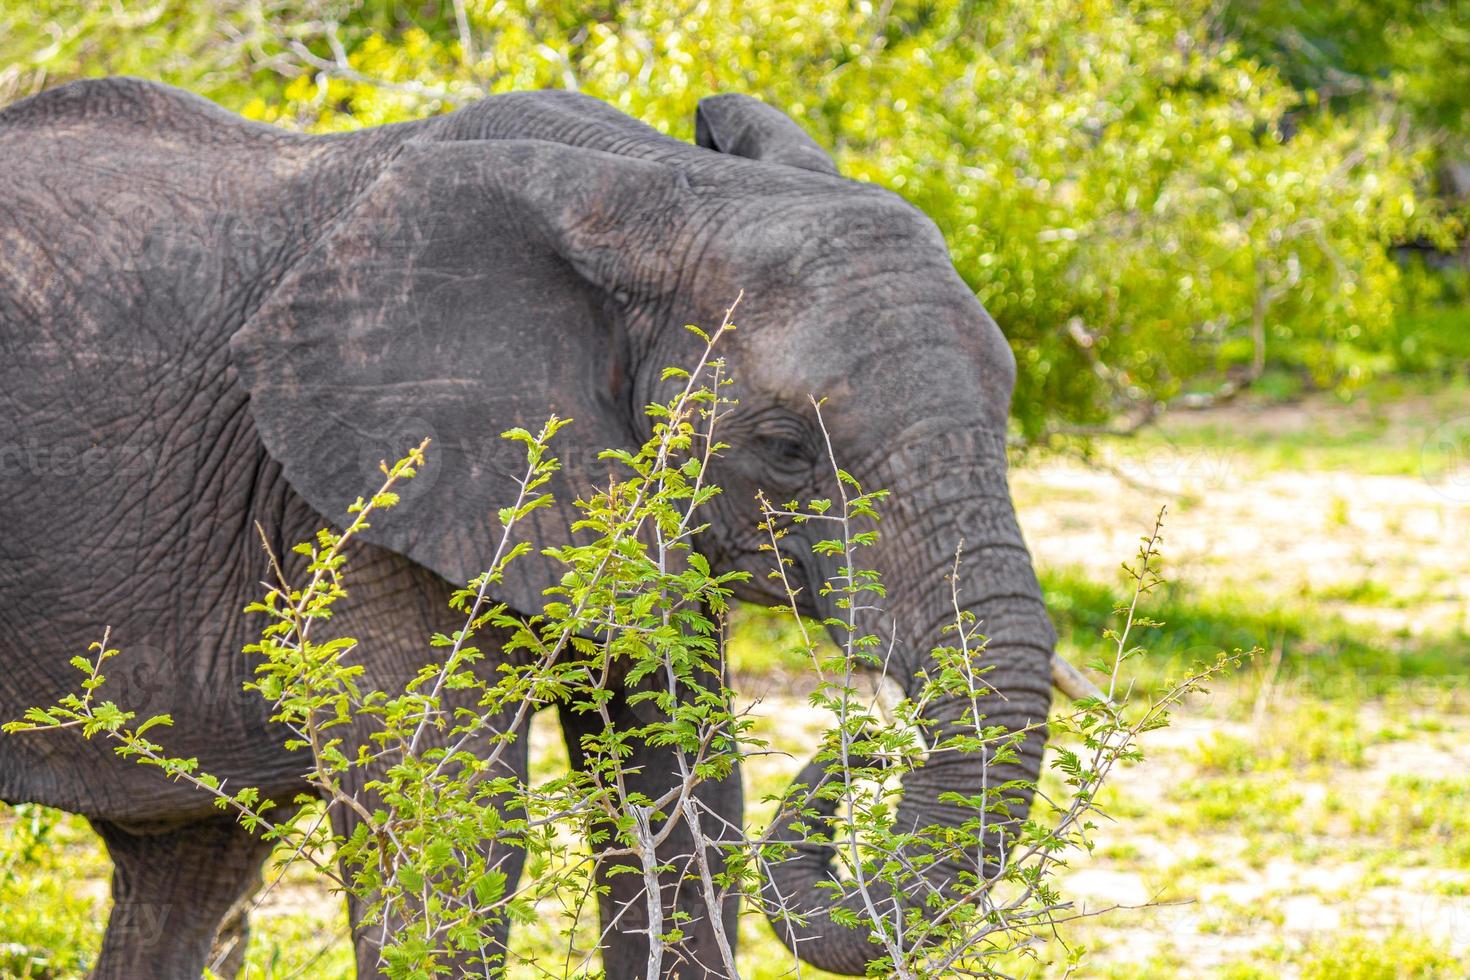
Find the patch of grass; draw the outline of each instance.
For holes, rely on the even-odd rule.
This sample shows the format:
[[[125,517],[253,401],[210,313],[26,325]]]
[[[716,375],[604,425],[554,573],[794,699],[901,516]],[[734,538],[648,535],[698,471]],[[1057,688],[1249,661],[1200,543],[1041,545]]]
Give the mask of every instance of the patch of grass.
[[[1268,712],[1261,729],[1250,738],[1218,731],[1195,746],[1190,757],[1200,771],[1213,775],[1235,775],[1271,771],[1300,771],[1307,768],[1340,767],[1361,768],[1366,762],[1366,750],[1372,739],[1365,732],[1354,709],[1330,702],[1304,701],[1285,710]]]
[[[1444,719],[1433,716],[1423,716],[1405,720],[1404,725],[1408,731],[1437,734],[1455,730]]]
[[[745,980],[790,980],[797,975],[792,955],[769,926],[764,915],[750,910],[747,904],[740,921],[737,963]],[[802,964],[800,968],[800,976],[814,980],[839,980],[837,975]]]
[[[1470,969],[1470,960],[1454,955],[1448,948],[1406,931],[1400,931],[1383,938],[1364,935],[1340,935],[1312,944],[1296,961],[1302,980],[1442,980],[1449,977],[1465,976]]]
[[[1197,902],[1203,886],[1227,883],[1234,878],[1238,870],[1232,863],[1213,853],[1201,852],[1190,856],[1159,860],[1141,869],[1143,878],[1154,901],[1165,902]],[[1162,841],[1165,851],[1173,846],[1184,846],[1181,839]],[[1171,826],[1175,824],[1176,810],[1170,806],[1168,816]]]
[[[1394,592],[1386,585],[1373,579],[1361,579],[1354,581],[1342,581],[1323,586],[1303,590],[1303,598],[1311,598],[1323,601],[1385,606],[1396,604],[1398,600]]]
[[[1212,775],[1241,775],[1275,766],[1258,742],[1225,732],[1215,732],[1195,746],[1190,753],[1190,759],[1201,772]]]
[[[1470,411],[1470,377],[1462,373],[1445,378],[1429,376],[1383,376],[1348,394],[1313,392],[1305,396],[1316,409],[1309,424],[1284,427],[1273,423],[1272,407],[1296,397],[1284,391],[1251,393],[1236,401],[1234,411],[1225,417],[1179,413],[1166,417],[1159,427],[1144,430],[1125,445],[1117,439],[1104,445],[1128,455],[1185,455],[1213,460],[1211,472],[1245,470],[1260,472],[1300,469],[1347,471],[1363,475],[1408,476],[1434,475],[1455,461],[1439,448],[1424,446],[1424,439],[1437,423]],[[1413,409],[1392,411],[1396,402],[1413,401]]]
[[[1296,827],[1296,815],[1302,803],[1302,797],[1293,787],[1293,779],[1273,777],[1217,777],[1186,780],[1171,788],[1168,795],[1172,801],[1189,805],[1181,810],[1180,821],[1191,820],[1205,831],[1226,829],[1239,833],[1267,833],[1289,831]]]
[[[1435,778],[1399,775],[1390,778],[1380,794],[1367,809],[1353,815],[1354,829],[1360,833],[1374,836],[1401,847],[1432,853],[1440,863],[1464,869],[1470,868],[1470,778]]]
[[[1465,976],[1470,961],[1456,955],[1448,948],[1401,929],[1383,936],[1342,932],[1315,939],[1302,948],[1277,942],[1253,950],[1249,956],[1223,965],[1215,975],[1223,980],[1276,980],[1284,975],[1298,976],[1303,980],[1441,980]]]
[[[1308,694],[1321,699],[1355,699],[1411,694],[1416,696],[1431,688],[1453,692],[1470,676],[1470,637],[1460,634],[1411,637],[1386,633],[1307,606],[1235,589],[1204,593],[1172,581],[1151,595],[1147,615],[1166,624],[1162,629],[1139,637],[1149,655],[1130,664],[1140,683],[1157,685],[1222,650],[1281,647],[1283,655],[1278,685],[1309,684]],[[1056,624],[1062,646],[1077,663],[1091,662],[1106,652],[1099,633],[1111,623],[1118,589],[1073,569],[1053,569],[1041,573],[1046,602]]]
[[[288,915],[258,915],[253,918],[243,980],[268,980],[272,978],[296,976],[318,978],[322,980],[351,980],[355,975],[355,962],[345,904],[340,898],[327,896],[320,911],[298,911]]]
[[[1395,887],[1402,884],[1402,877],[1382,868],[1370,868],[1359,882],[1357,887],[1365,889]]]
[[[796,676],[812,673],[811,659],[800,646],[800,634],[789,613],[748,603],[740,603],[732,610],[727,651],[731,672],[737,675],[764,676]],[[825,637],[825,629],[809,623],[813,637]]]
[[[1264,900],[1242,903],[1223,898],[1212,901],[1209,905],[1207,916],[1198,928],[1201,933],[1213,935],[1254,935],[1264,931],[1273,931],[1280,928],[1286,919],[1283,911],[1274,903]]]
[[[1181,970],[1186,964],[1186,960],[1171,949],[1160,949],[1144,960],[1114,965],[1099,975],[1109,980],[1168,980],[1182,975]]]
[[[1252,392],[1269,402],[1284,402],[1300,397],[1306,388],[1307,380],[1300,372],[1272,369],[1265,372],[1251,387]]]
[[[1150,816],[1151,811],[1149,802],[1138,798],[1115,784],[1103,784],[1097,796],[1100,808],[1114,819],[1123,820],[1140,820]]]
[[[1122,841],[1097,847],[1094,852],[1095,856],[1100,859],[1118,863],[1134,864],[1144,860],[1145,856],[1138,846],[1132,842]]]
[[[82,818],[30,805],[16,807],[0,807],[0,824],[4,835],[0,842],[0,935],[5,941],[0,950],[0,976],[37,978],[81,976],[99,951],[108,902],[105,885],[112,869],[99,839]],[[104,883],[101,889],[85,888],[87,881]]]
[[[1218,980],[1279,980],[1280,974],[1278,969],[1253,962],[1234,962],[1222,966],[1217,973]]]

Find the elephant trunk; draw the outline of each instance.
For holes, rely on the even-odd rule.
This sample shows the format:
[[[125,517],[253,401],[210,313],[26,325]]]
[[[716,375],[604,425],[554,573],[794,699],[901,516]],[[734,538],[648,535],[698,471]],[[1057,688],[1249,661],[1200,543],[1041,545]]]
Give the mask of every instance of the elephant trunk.
[[[956,898],[965,873],[978,879],[995,876],[1010,860],[1006,849],[1030,806],[1032,791],[1008,791],[1002,813],[941,801],[943,794],[979,795],[1016,779],[1033,786],[1039,776],[1051,695],[1054,633],[1011,507],[1001,461],[999,490],[977,495],[972,482],[965,500],[905,505],[898,494],[900,531],[880,549],[888,560],[889,603],[908,676],[898,678],[912,697],[918,693],[918,671],[937,676],[931,649],[956,645],[955,635],[942,629],[956,620],[950,583],[945,579],[961,529],[971,532],[961,575],[960,607],[974,614],[988,642],[976,658],[976,693],[938,698],[924,710],[926,744],[932,747],[957,734],[975,736],[975,712],[984,715],[980,725],[1023,734],[1010,759],[995,761],[999,740],[976,752],[936,751],[904,776],[894,831],[907,834],[932,826],[954,828],[983,818],[977,847],[906,855],[920,871],[899,900],[886,888],[860,888],[846,880],[838,892],[834,846],[806,842],[813,829],[831,835],[837,803],[813,799],[806,808],[819,814],[818,827],[788,811],[779,815],[774,837],[794,847],[785,860],[770,864],[763,888],[766,911],[778,935],[807,963],[832,972],[859,975],[886,950],[871,940],[874,909],[892,923],[897,905],[909,906],[936,892]],[[829,763],[813,761],[796,779],[812,790],[828,778]],[[856,915],[862,926],[853,929],[839,924],[840,909]],[[984,469],[995,487],[994,461]]]

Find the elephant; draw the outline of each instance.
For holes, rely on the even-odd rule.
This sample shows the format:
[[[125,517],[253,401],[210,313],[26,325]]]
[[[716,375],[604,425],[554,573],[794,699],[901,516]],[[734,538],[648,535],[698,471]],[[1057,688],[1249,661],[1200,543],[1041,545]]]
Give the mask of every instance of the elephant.
[[[888,573],[887,629],[900,684],[912,690],[953,611],[944,575],[962,539],[967,557],[964,605],[984,623],[988,723],[1022,734],[1014,758],[991,764],[985,752],[931,758],[906,777],[896,820],[926,824],[960,817],[940,795],[1002,780],[1038,778],[1051,699],[1055,636],[1007,488],[1006,429],[1017,364],[1006,338],[955,270],[937,225],[893,192],[840,176],[831,156],[784,113],[748,95],[717,93],[698,102],[694,144],[671,138],[591,97],[559,90],[502,93],[436,118],[316,136],[246,120],[192,94],[146,80],[112,78],[67,83],[0,110],[0,715],[8,719],[76,688],[71,660],[108,625],[121,657],[116,700],[139,711],[172,713],[169,748],[223,779],[280,801],[303,791],[303,764],[257,694],[241,692],[254,667],[241,651],[262,625],[241,613],[266,573],[260,537],[280,556],[373,488],[377,461],[429,436],[432,449],[403,506],[376,517],[350,549],[351,586],[333,618],[373,682],[412,677],[431,633],[454,628],[448,598],[487,563],[497,510],[513,500],[523,458],[498,433],[557,415],[576,420],[556,438],[555,503],[530,515],[526,534],[542,549],[570,542],[571,500],[606,477],[605,448],[635,449],[651,432],[641,408],[669,392],[663,368],[688,363],[698,342],[684,324],[714,324],[742,290],[738,329],[723,342],[735,398],[710,475],[720,487],[698,547],[716,570],[750,570],[737,600],[777,601],[752,502],[758,490],[779,501],[831,492],[825,444],[862,483],[894,493],[872,561]],[[222,927],[234,929],[270,848],[197,791],[118,757],[102,742],[33,732],[0,740],[0,800],[43,804],[86,816],[114,860],[113,903],[95,976],[197,978]],[[833,920],[831,848],[803,847],[771,868],[771,885],[807,914],[777,930],[807,963],[859,975],[880,948]],[[601,864],[604,967],[611,978],[642,975],[649,950],[638,914],[644,881]],[[735,901],[711,910],[685,888],[678,908],[691,914],[669,975],[723,976],[712,938],[717,918],[733,937]],[[539,549],[512,565],[492,598],[533,615],[561,569]],[[818,586],[829,569],[800,525],[787,538],[805,614],[827,613]],[[634,783],[654,796],[669,778],[665,749],[642,745],[628,762]],[[739,826],[743,795],[738,775],[699,787],[703,806]],[[351,901],[359,975],[377,975],[379,954]],[[579,764],[589,718],[561,712],[571,762]],[[939,732],[964,721],[957,698],[925,709]],[[526,774],[525,738],[500,759],[507,773]],[[613,718],[632,719],[631,687],[615,692]],[[522,856],[494,853],[514,885]],[[338,832],[351,833],[354,816],[337,811]],[[810,395],[828,398],[818,428]],[[1017,794],[1012,819],[1024,817],[1030,798]],[[672,902],[678,868],[659,884]]]

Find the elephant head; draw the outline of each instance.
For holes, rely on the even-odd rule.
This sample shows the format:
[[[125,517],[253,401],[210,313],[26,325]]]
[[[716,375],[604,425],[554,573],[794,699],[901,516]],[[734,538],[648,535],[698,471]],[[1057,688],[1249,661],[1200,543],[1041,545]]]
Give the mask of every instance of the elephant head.
[[[566,541],[576,492],[607,480],[602,448],[634,448],[647,433],[640,407],[666,394],[661,369],[690,362],[693,341],[683,324],[712,324],[742,289],[737,330],[723,349],[739,398],[721,437],[733,447],[715,462],[714,478],[723,488],[702,546],[719,567],[753,571],[744,598],[771,599],[753,501],[757,489],[777,500],[832,494],[827,449],[866,486],[894,492],[871,562],[886,572],[887,616],[863,626],[893,633],[899,675],[912,689],[953,610],[945,575],[962,540],[967,584],[960,596],[986,633],[987,723],[1026,732],[1014,761],[997,765],[984,754],[936,756],[908,775],[897,818],[904,826],[955,823],[971,815],[939,797],[1038,774],[1050,697],[1054,636],[1008,494],[1004,437],[1016,364],[999,329],[955,271],[934,223],[894,194],[838,177],[830,158],[787,117],[750,98],[723,95],[700,103],[697,148],[670,140],[591,103],[559,95],[532,138],[405,141],[234,338],[231,351],[259,433],[297,491],[323,514],[339,514],[364,489],[363,448],[375,434],[415,421],[435,440],[429,471],[434,493],[375,519],[366,536],[460,583],[480,572],[494,538],[496,509],[515,499],[522,458],[497,435],[511,425],[537,426],[551,411],[576,421],[557,438],[559,509],[538,510],[526,534],[544,548]],[[859,974],[879,948],[831,919],[832,852],[809,846],[772,870],[771,888],[805,923],[778,922],[777,929],[805,960],[826,969]],[[499,597],[524,611],[535,611],[560,574],[553,560],[535,553],[512,565]],[[795,535],[787,539],[809,611],[823,613],[817,587],[829,571]],[[964,723],[969,698],[932,703],[928,718],[940,733]],[[926,872],[941,885],[962,871],[957,861],[939,861]],[[825,434],[817,426],[811,395],[825,396]],[[998,833],[979,862],[994,861],[1005,841]]]

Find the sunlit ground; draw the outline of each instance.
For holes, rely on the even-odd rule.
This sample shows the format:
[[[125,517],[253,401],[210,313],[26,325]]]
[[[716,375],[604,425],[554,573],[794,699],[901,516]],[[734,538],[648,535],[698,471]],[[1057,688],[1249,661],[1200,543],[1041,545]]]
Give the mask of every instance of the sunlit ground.
[[[1031,975],[1060,977],[1067,946],[1088,948],[1079,977],[1189,977],[1424,978],[1470,976],[1470,563],[1470,470],[1430,436],[1458,418],[1470,430],[1470,387],[1380,387],[1346,407],[1325,396],[1273,406],[1257,402],[1168,421],[1159,432],[1103,444],[1092,466],[1057,458],[1030,461],[1013,475],[1014,491],[1069,658],[1080,664],[1097,655],[1100,629],[1124,588],[1117,569],[1167,503],[1164,546],[1169,584],[1148,612],[1168,625],[1145,639],[1153,651],[1135,674],[1142,691],[1216,649],[1261,646],[1266,653],[1145,741],[1146,762],[1121,771],[1105,798],[1113,821],[1098,827],[1095,853],[1074,858],[1063,888],[1083,912],[1125,906],[1061,926],[1038,951]],[[107,904],[107,859],[83,822],[11,810],[0,830],[0,974],[78,977],[96,951]],[[752,821],[766,816],[756,800],[783,787],[826,719],[800,696],[801,674],[766,621],[746,615],[734,651],[741,692],[753,700],[769,741],[792,754],[753,760],[746,773]],[[252,977],[351,976],[344,913],[304,869],[292,869],[257,910],[249,960]],[[594,913],[576,929],[562,908],[548,904],[538,922],[516,934],[516,951],[537,961],[517,968],[516,976],[561,975],[590,954]],[[741,961],[749,978],[785,976],[791,964],[762,920],[749,915],[741,930]],[[534,733],[538,772],[565,764],[553,717],[542,715]]]

